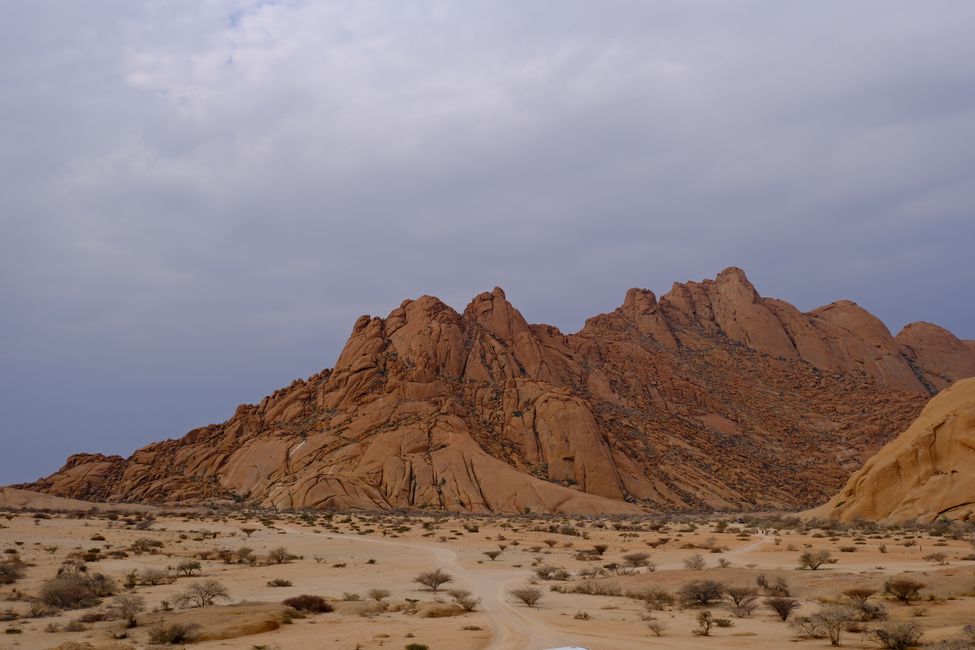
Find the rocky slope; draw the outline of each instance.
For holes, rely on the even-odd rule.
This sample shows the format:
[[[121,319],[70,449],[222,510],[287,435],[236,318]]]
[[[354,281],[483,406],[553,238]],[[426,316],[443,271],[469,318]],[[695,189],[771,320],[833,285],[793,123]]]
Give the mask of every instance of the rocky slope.
[[[975,379],[964,379],[934,397],[907,430],[885,446],[851,477],[841,492],[825,505],[812,511],[812,516],[837,518],[844,521],[860,518],[890,522],[919,521],[928,523],[940,517],[975,521]]]
[[[840,301],[805,314],[786,302],[761,297],[740,269],[730,268],[713,280],[677,284],[658,301],[652,292],[633,288],[616,311],[589,319],[581,331],[567,336],[552,326],[528,324],[499,289],[476,296],[461,314],[431,296],[405,301],[385,318],[361,316],[334,368],[275,392],[256,405],[242,405],[228,422],[194,430],[182,438],[149,445],[127,458],[87,454],[72,456],[63,469],[29,487],[72,498],[174,502],[204,498],[229,498],[278,507],[392,508],[408,507],[505,512],[635,512],[642,506],[672,509],[743,509],[810,505],[829,497],[864,460],[916,417],[928,395],[975,360],[975,349],[958,353],[954,337],[918,325],[894,337],[880,321],[852,302]]]

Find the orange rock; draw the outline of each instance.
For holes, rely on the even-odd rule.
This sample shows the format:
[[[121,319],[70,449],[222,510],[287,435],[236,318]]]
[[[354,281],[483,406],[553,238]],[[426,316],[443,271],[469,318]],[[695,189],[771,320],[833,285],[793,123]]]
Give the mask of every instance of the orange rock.
[[[75,498],[170,503],[214,499],[241,500],[269,507],[427,508],[482,512],[634,513],[645,507],[676,509],[796,508],[827,498],[873,453],[918,415],[928,390],[956,375],[975,374],[962,352],[971,348],[934,326],[905,328],[896,341],[879,320],[852,303],[838,302],[805,314],[785,302],[761,297],[742,271],[732,267],[714,279],[677,285],[658,301],[650,290],[631,289],[619,309],[589,319],[580,332],[567,336],[553,326],[529,324],[498,289],[476,296],[461,314],[430,295],[403,302],[385,318],[360,316],[334,367],[275,392],[254,405],[241,405],[230,420],[143,448],[127,459],[97,455],[73,455],[63,469],[29,488]]]
[[[885,446],[851,477],[844,488],[826,504],[810,512],[811,516],[836,518],[845,521],[860,518],[890,522],[918,521],[929,523],[940,517],[975,521],[975,378],[957,382],[934,397],[907,430]]]

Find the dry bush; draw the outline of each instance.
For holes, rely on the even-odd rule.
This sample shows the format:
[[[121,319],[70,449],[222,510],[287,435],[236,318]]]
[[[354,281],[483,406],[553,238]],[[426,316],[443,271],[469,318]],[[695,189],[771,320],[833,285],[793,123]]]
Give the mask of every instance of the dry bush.
[[[819,549],[821,550],[807,551],[802,553],[799,558],[799,569],[817,570],[826,564],[834,564],[838,562],[827,549]]]
[[[384,589],[371,589],[367,592],[367,596],[371,599],[377,601],[382,601],[387,598],[391,595],[391,591]]]
[[[0,585],[12,584],[24,576],[24,564],[18,559],[12,559],[0,563]]]
[[[797,637],[804,639],[816,639],[823,638],[825,634],[819,622],[808,616],[795,617],[790,625]]]
[[[485,550],[484,555],[488,556],[492,561],[495,561],[498,556],[500,556],[500,555],[502,551],[498,550],[492,550],[490,551],[486,551]]]
[[[230,597],[226,587],[218,581],[213,579],[190,584],[185,591],[177,595],[174,602],[180,607],[204,607],[213,605],[217,599],[229,600]]]
[[[800,603],[797,599],[788,597],[771,597],[765,599],[764,603],[779,616],[782,621],[787,621],[792,612],[800,607]]]
[[[276,578],[271,580],[266,583],[268,587],[277,588],[288,587],[292,586],[292,582],[289,580],[280,578]]]
[[[702,555],[698,554],[694,554],[684,559],[684,564],[687,569],[694,570],[703,570],[706,565],[705,561]]]
[[[115,596],[112,603],[111,608],[114,614],[119,618],[126,621],[128,628],[136,627],[138,623],[137,618],[139,613],[145,610],[145,600],[140,596],[132,594],[121,594]]]
[[[552,565],[543,565],[536,568],[535,571],[537,577],[543,580],[552,580],[563,581],[571,578],[571,574],[563,568],[551,566]]]
[[[40,590],[40,601],[46,605],[63,609],[69,609],[89,607],[99,604],[101,598],[111,595],[117,590],[114,581],[102,574],[92,574],[82,573],[66,573],[60,574],[42,584]]]
[[[198,632],[199,626],[190,624],[174,623],[169,624],[162,624],[150,630],[149,635],[149,643],[157,645],[173,645],[187,643],[192,643],[198,636]]]
[[[917,600],[920,596],[920,590],[926,587],[926,585],[910,578],[893,578],[886,581],[884,588],[884,593],[889,595],[899,601],[909,605],[913,600]]]
[[[510,591],[511,595],[525,604],[530,608],[534,608],[542,596],[542,592],[537,589],[529,587],[515,589]]]
[[[309,595],[302,595],[290,598],[283,601],[285,605],[299,611],[317,613],[328,613],[333,611],[333,607],[323,598],[319,596]]]
[[[856,614],[852,608],[844,605],[826,605],[811,616],[812,620],[816,621],[819,625],[826,633],[830,641],[831,645],[836,646],[840,645],[842,631],[853,621],[855,620]]]
[[[278,547],[269,551],[267,555],[268,564],[281,564],[290,562],[297,557],[288,552],[286,548],[282,547]]]
[[[730,607],[731,612],[738,618],[743,618],[751,615],[758,606],[758,592],[756,588],[750,587],[741,587],[735,586],[726,588],[726,594],[731,602]]]
[[[442,585],[453,581],[452,576],[438,568],[437,570],[421,573],[413,581],[427,587],[432,591],[436,593]]]
[[[467,612],[472,612],[481,601],[471,596],[470,592],[463,590],[452,590],[449,592],[455,603],[462,607]]]
[[[177,564],[175,569],[178,576],[191,576],[194,572],[199,573],[202,569],[200,561],[190,560],[185,560]]]
[[[699,580],[690,582],[684,585],[678,590],[678,594],[681,601],[685,606],[705,606],[719,600],[723,597],[725,590],[725,585],[721,582],[710,580]]]
[[[639,592],[635,592],[631,591],[626,593],[627,597],[636,599],[644,602],[644,604],[648,611],[663,611],[665,607],[672,606],[675,602],[673,595],[666,591],[659,589],[649,588]]]
[[[873,631],[873,634],[878,644],[883,648],[890,650],[908,650],[919,645],[923,633],[920,627],[916,623],[910,622],[902,622],[900,623],[891,623]]]

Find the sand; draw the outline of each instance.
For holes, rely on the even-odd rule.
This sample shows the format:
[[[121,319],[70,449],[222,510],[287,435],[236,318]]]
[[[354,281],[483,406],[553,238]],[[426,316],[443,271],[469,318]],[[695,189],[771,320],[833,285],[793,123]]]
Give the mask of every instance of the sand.
[[[0,625],[21,632],[0,635],[0,648],[50,648],[67,641],[100,645],[125,629],[120,620],[89,623],[83,631],[65,632],[64,626],[89,610],[74,610],[39,618],[29,618],[30,598],[72,552],[101,548],[99,556],[130,547],[140,537],[162,542],[157,551],[89,562],[88,571],[106,573],[121,585],[129,572],[172,567],[182,560],[224,549],[252,548],[259,557],[280,546],[297,558],[282,564],[226,564],[214,555],[202,561],[202,574],[132,590],[156,611],[195,581],[214,578],[226,586],[231,599],[203,609],[145,612],[123,642],[133,647],[147,647],[147,634],[158,621],[193,621],[209,639],[190,645],[195,648],[404,648],[412,642],[434,649],[538,650],[567,644],[593,649],[829,647],[825,639],[797,640],[792,629],[763,606],[748,618],[733,618],[724,604],[709,607],[716,617],[731,619],[733,627],[712,629],[711,637],[694,636],[699,609],[674,606],[654,615],[667,626],[662,637],[652,636],[641,616],[646,611],[639,600],[622,596],[595,596],[553,592],[551,586],[572,587],[582,580],[550,581],[536,579],[533,563],[563,567],[574,575],[584,568],[617,562],[630,551],[648,551],[657,569],[600,578],[599,583],[617,585],[625,592],[653,588],[674,591],[690,580],[711,579],[734,585],[754,585],[760,575],[785,578],[803,604],[797,615],[809,614],[850,586],[880,587],[890,576],[909,575],[927,584],[922,601],[909,606],[883,600],[892,620],[913,620],[923,627],[927,640],[959,637],[964,624],[975,623],[975,562],[963,559],[975,551],[967,540],[881,530],[872,534],[841,533],[838,539],[816,529],[800,533],[755,529],[739,536],[736,523],[719,533],[712,522],[690,525],[673,520],[654,532],[643,522],[630,522],[638,531],[615,530],[611,521],[569,519],[533,520],[521,518],[346,514],[279,515],[271,518],[228,511],[210,514],[158,512],[148,529],[138,531],[138,515],[86,511],[77,514],[9,512],[0,521],[0,548],[15,550],[27,565],[25,576],[14,584],[0,587],[0,610],[11,610],[20,616]],[[316,594],[335,601],[335,612],[297,618],[265,631],[241,621],[279,620],[282,599],[301,594]],[[419,612],[452,600],[447,589],[467,589],[481,601],[473,612],[441,618],[420,618]],[[814,571],[796,569],[801,550],[829,548],[838,562]],[[418,573],[440,568],[455,579],[435,594],[413,581]],[[544,592],[537,608],[528,608],[509,594],[512,588],[533,585]],[[862,633],[846,633],[842,645],[852,648],[879,647]],[[531,529],[580,522],[583,537]],[[576,560],[576,553],[600,543],[609,547],[597,561]],[[707,564],[703,570],[687,569],[684,560],[699,553]],[[368,599],[372,588],[391,592],[382,605]],[[923,558],[937,551],[945,552],[949,563],[943,566]],[[268,587],[272,579],[290,580],[292,586]],[[494,562],[483,553],[506,547]],[[661,537],[669,540],[652,549]]]

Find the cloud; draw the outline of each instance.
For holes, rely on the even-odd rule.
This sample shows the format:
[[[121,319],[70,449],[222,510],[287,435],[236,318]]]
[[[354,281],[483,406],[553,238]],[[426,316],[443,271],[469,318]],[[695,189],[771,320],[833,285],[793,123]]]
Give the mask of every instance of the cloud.
[[[962,1],[942,3],[936,13],[909,2],[820,3],[556,2],[212,2],[7,3],[0,10],[0,314],[0,401],[15,448],[0,465],[4,480],[25,480],[54,469],[68,452],[84,449],[120,451],[230,415],[234,406],[331,364],[358,313],[386,313],[403,298],[432,292],[459,309],[477,292],[500,284],[530,320],[552,322],[571,332],[589,315],[614,308],[630,285],[665,291],[672,281],[706,277],[731,264],[746,267],[761,291],[811,308],[842,296],[858,300],[895,328],[910,320],[933,320],[975,339],[975,309],[971,301],[975,150],[974,6]]]

